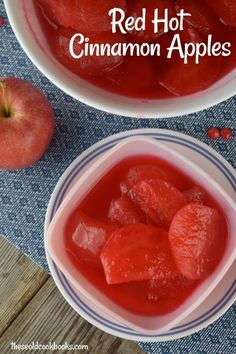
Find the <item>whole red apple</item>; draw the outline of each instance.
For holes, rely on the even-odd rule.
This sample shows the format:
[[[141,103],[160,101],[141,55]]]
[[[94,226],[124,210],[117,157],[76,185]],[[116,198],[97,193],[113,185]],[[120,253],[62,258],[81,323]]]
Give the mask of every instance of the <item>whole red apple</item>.
[[[28,82],[21,79],[9,77],[11,78],[0,78],[0,169],[18,169],[27,167],[38,161],[48,147],[53,135],[55,127],[55,122],[53,110],[48,100],[41,91]]]

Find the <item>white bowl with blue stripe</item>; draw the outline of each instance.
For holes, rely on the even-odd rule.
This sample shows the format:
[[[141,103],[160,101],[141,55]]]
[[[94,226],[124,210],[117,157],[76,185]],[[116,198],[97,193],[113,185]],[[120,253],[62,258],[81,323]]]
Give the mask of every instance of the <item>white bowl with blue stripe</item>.
[[[210,296],[190,315],[176,327],[164,333],[157,335],[142,335],[119,323],[106,315],[79,292],[72,285],[47,254],[50,269],[56,283],[65,298],[77,312],[93,324],[107,332],[120,337],[136,340],[145,341],[160,341],[183,337],[184,336],[195,332],[211,323],[225,312],[234,301],[236,297],[235,293],[236,287],[235,272],[232,266],[221,282]],[[175,149],[201,166],[207,172],[214,175],[214,179],[236,200],[236,174],[233,168],[219,155],[204,144],[196,140],[181,134],[168,131],[152,129],[143,129],[145,130],[132,131],[119,134],[104,140],[96,144],[78,157],[64,173],[55,189],[49,204],[45,225],[45,231],[65,196],[78,178],[95,160],[116,144],[129,136],[137,135],[150,136]]]

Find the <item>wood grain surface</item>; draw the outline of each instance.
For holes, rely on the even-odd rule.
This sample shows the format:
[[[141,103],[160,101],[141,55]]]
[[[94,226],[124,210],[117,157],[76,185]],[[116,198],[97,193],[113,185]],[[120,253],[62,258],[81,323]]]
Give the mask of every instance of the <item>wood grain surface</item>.
[[[66,342],[71,345],[85,345],[89,347],[84,350],[76,351],[61,350],[60,353],[73,353],[82,352],[98,354],[140,354],[144,353],[142,349],[138,347],[136,343],[118,338],[105,333],[90,324],[77,314],[66,302],[56,287],[51,277],[2,237],[0,239],[0,350],[0,354],[11,353],[11,343],[22,344],[29,344],[33,342],[38,342],[42,344],[55,343],[59,345]],[[51,350],[41,351],[37,350],[36,353],[47,353],[60,352]],[[34,353],[30,350],[25,350],[24,353]]]

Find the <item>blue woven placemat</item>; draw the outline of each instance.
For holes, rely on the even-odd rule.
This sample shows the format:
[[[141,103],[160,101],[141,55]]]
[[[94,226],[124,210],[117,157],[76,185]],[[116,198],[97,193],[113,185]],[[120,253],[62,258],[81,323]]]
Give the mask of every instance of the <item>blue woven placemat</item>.
[[[6,19],[6,24],[0,28],[0,76],[16,76],[28,80],[41,89],[47,96],[54,108],[57,124],[57,130],[54,138],[46,154],[35,166],[21,171],[0,171],[0,233],[45,270],[48,271],[43,242],[43,226],[46,209],[51,193],[59,178],[66,168],[82,151],[103,138],[122,131],[141,128],[157,128],[170,129],[188,134],[209,144],[220,153],[236,168],[236,158],[235,137],[227,142],[222,141],[210,142],[207,138],[206,131],[210,126],[231,127],[236,137],[236,97],[229,100],[211,109],[184,117],[177,117],[172,119],[154,120],[140,120],[121,117],[98,111],[83,104],[66,95],[47,80],[33,65],[22,50],[15,37],[7,20],[3,2],[0,0],[0,15]],[[186,338],[161,344],[153,343],[139,343],[147,353],[176,354],[231,354],[236,353],[236,305],[233,305],[222,318],[206,329]]]

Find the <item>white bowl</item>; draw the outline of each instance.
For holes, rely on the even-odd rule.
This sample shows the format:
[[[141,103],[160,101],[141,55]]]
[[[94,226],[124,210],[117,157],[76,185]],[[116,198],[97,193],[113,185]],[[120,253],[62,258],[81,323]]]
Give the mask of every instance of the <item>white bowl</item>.
[[[26,53],[32,61],[44,75],[62,90],[71,96],[80,101],[101,110],[121,115],[140,118],[161,118],[182,115],[192,113],[207,108],[223,101],[231,97],[236,94],[236,69],[208,89],[198,93],[184,97],[165,99],[147,100],[126,98],[119,95],[112,94],[89,83],[75,75],[65,68],[55,60],[50,51],[39,24],[34,8],[32,0],[4,0],[7,13],[12,27],[19,41]]]
[[[218,182],[223,189],[236,201],[236,172],[230,164],[220,155],[214,150],[207,145],[191,137],[184,134],[168,130],[154,129],[140,129],[128,131],[113,135],[98,142],[79,155],[68,167],[61,176],[51,196],[48,206],[45,221],[44,238],[46,238],[48,228],[60,205],[70,190],[76,182],[98,158],[108,151],[118,143],[132,136],[139,136],[150,137],[163,143],[194,162],[210,175],[214,176],[214,180]],[[108,316],[86,298],[79,290],[74,288],[54,262],[48,252],[47,247],[45,247],[48,265],[52,276],[59,290],[64,298],[77,313],[89,322],[104,331],[114,336],[134,341],[151,342],[164,342],[185,337],[204,329],[222,316],[236,300],[236,284],[235,279],[236,259],[233,263],[227,273],[214,290],[196,309],[175,327],[168,331],[158,335],[154,335],[150,336],[139,333],[125,326],[120,325],[115,319]]]
[[[161,333],[169,330],[175,326],[199,306],[214,289],[229,269],[236,257],[236,239],[235,235],[236,223],[236,204],[220,186],[208,175],[197,166],[190,161],[166,146],[150,138],[138,137],[134,137],[123,140],[125,141],[117,145],[95,162],[77,181],[65,198],[56,213],[48,229],[45,240],[47,249],[53,260],[73,285],[77,289],[96,306],[98,307],[111,318],[116,318],[117,321],[139,332],[150,335]],[[151,317],[137,315],[125,310],[111,301],[82,275],[70,259],[65,248],[63,231],[66,223],[72,212],[88,192],[104,174],[108,171],[119,161],[127,157],[144,154],[158,156],[177,167],[181,166],[181,170],[209,192],[221,206],[224,211],[228,224],[229,236],[224,254],[219,264],[212,274],[202,282],[186,300],[186,301],[175,310],[168,314]]]

